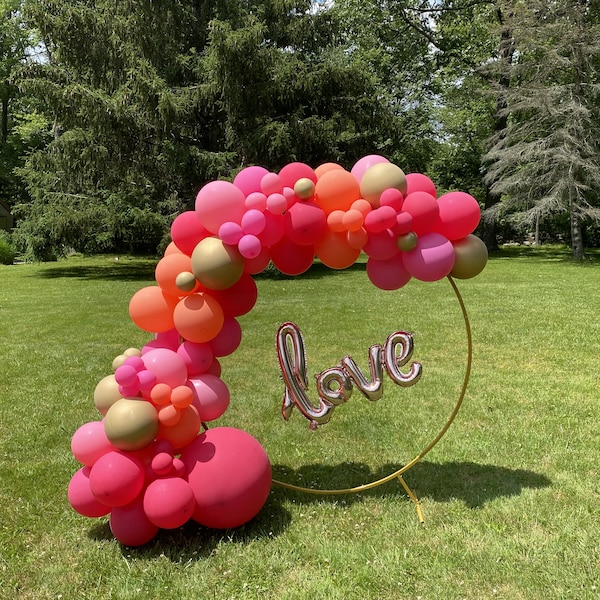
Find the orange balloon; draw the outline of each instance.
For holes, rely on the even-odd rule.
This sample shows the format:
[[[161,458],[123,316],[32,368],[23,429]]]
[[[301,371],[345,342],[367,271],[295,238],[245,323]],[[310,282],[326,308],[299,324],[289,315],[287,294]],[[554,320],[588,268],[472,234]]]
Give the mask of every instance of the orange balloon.
[[[148,286],[137,291],[131,299],[129,305],[129,314],[134,323],[141,329],[148,332],[157,333],[166,332],[174,328],[173,312],[179,299],[165,293],[159,286]]]
[[[355,249],[348,245],[346,232],[340,233],[328,230],[324,237],[315,245],[316,255],[322,263],[331,268],[338,269],[343,269],[347,268],[353,264],[360,254],[360,249]]]
[[[181,253],[181,251],[176,245],[174,242],[170,242],[166,248],[164,252],[164,256],[175,253]]]
[[[162,440],[168,440],[173,446],[175,450],[181,449],[191,443],[197,436],[201,426],[201,421],[197,409],[193,406],[188,406],[179,412],[179,421],[174,425],[170,426],[160,423],[156,438]]]
[[[346,213],[341,210],[334,210],[328,215],[327,220],[327,224],[329,228],[333,231],[338,232],[345,231],[343,224],[343,218]]]
[[[362,226],[359,230],[355,231],[349,231],[347,234],[347,242],[350,247],[361,250],[366,244],[368,240],[368,233]]]
[[[351,207],[352,203],[360,197],[360,187],[358,182],[349,172],[339,169],[333,169],[323,174],[318,180],[315,187],[315,202],[328,214],[337,209],[346,211]]]
[[[223,309],[218,301],[207,293],[198,292],[181,299],[175,308],[173,315],[174,326],[182,337],[190,342],[203,343],[212,340],[220,331],[223,325],[224,319]]]
[[[344,213],[343,222],[344,228],[349,231],[355,231],[359,230],[363,226],[365,219],[363,213],[356,209],[351,209]]]
[[[318,179],[327,172],[333,170],[345,170],[340,164],[334,163],[328,162],[330,163],[325,163],[319,166],[315,169],[315,173]]]
[[[173,296],[178,297],[186,295],[176,284],[177,276],[183,272],[191,272],[192,269],[191,258],[187,255],[180,252],[178,253],[172,253],[163,257],[157,264],[155,270],[155,278],[158,284],[164,292]]]

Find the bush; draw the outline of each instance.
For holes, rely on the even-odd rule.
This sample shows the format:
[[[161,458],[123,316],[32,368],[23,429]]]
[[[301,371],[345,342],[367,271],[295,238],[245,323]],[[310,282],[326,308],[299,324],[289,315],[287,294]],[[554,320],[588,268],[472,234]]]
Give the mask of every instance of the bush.
[[[13,264],[16,254],[15,249],[12,243],[9,233],[2,230],[0,230],[0,264],[9,265]]]

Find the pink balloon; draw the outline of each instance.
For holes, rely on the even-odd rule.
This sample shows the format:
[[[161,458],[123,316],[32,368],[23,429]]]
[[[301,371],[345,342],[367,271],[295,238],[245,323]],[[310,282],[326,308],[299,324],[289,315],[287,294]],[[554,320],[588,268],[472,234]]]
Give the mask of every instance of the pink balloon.
[[[237,244],[243,235],[242,227],[238,224],[230,221],[228,221],[219,226],[218,236],[224,243],[229,245],[233,245]]]
[[[406,195],[419,191],[424,192],[436,197],[436,189],[435,185],[431,179],[425,175],[420,173],[410,173],[406,175],[407,189]]]
[[[209,342],[211,348],[214,356],[219,357],[230,355],[239,347],[242,339],[242,330],[238,321],[233,317],[226,317],[224,321],[223,325],[219,334]]]
[[[372,166],[376,164],[383,163],[387,163],[390,161],[388,159],[382,156],[378,155],[368,155],[358,160],[351,169],[351,173],[360,184],[365,172]]]
[[[86,517],[95,518],[104,516],[110,512],[111,507],[98,501],[92,492],[89,481],[90,467],[86,466],[77,471],[71,479],[68,488],[68,499],[70,504],[76,512]]]
[[[241,170],[234,179],[233,184],[240,189],[245,197],[255,192],[260,192],[260,183],[263,176],[270,172],[265,168],[260,166],[251,166]]]
[[[142,355],[142,359],[147,370],[151,371],[156,377],[157,383],[164,383],[173,388],[179,385],[184,385],[187,378],[187,371],[186,364],[182,357],[175,351],[164,348],[157,348],[149,351]]]
[[[254,235],[249,234],[245,234],[240,240],[238,244],[238,249],[241,255],[246,259],[253,259],[259,256],[262,249],[262,245],[260,239]]]
[[[395,290],[400,288],[407,284],[411,278],[410,274],[403,265],[402,255],[398,254],[388,260],[380,260],[369,258],[367,262],[367,274],[370,281],[377,287],[384,290]]]
[[[251,276],[245,273],[235,284],[224,290],[212,290],[211,295],[216,300],[222,308],[225,317],[230,316],[234,317],[243,315],[249,312],[254,306],[258,297],[258,290],[255,281]]]
[[[202,422],[208,422],[217,419],[225,413],[230,403],[230,393],[228,387],[218,376],[206,373],[196,376],[189,379],[187,385],[192,389],[194,396],[192,403],[197,410]]]
[[[419,237],[417,245],[413,250],[402,254],[403,263],[407,271],[414,277],[422,281],[431,282],[436,281],[448,275],[451,271],[454,265],[455,258],[454,249],[451,242],[446,238],[438,233],[433,232]]]
[[[300,245],[309,245],[317,243],[325,234],[327,230],[327,219],[324,211],[317,205],[311,202],[297,202],[288,210],[284,218],[284,223],[285,233],[287,237],[292,243]]]
[[[214,181],[207,184],[198,192],[195,203],[195,212],[204,228],[217,235],[221,225],[227,221],[231,221],[240,224],[245,210],[245,197],[242,191],[233,184],[225,181]]]
[[[390,230],[386,230],[379,233],[369,233],[368,240],[363,249],[368,256],[378,260],[388,260],[400,252],[396,244],[396,239]]]
[[[271,247],[271,257],[274,264],[278,270],[287,275],[298,275],[307,271],[311,266],[314,260],[315,249],[313,245],[301,245],[295,244],[285,237],[281,241]]]
[[[261,192],[253,192],[246,197],[245,201],[245,205],[246,209],[251,210],[258,210],[262,212],[267,209],[267,196]]]
[[[274,215],[283,215],[288,207],[288,201],[284,195],[280,193],[273,193],[268,196],[266,202],[267,208],[270,213]]]
[[[177,353],[183,360],[186,366],[188,375],[193,376],[206,372],[210,367],[214,357],[212,349],[209,343],[195,343],[186,340],[178,348]]]
[[[91,467],[101,456],[117,449],[111,443],[106,436],[103,421],[94,421],[83,425],[76,430],[72,437],[71,444],[71,449],[74,456],[78,461],[84,465]]]
[[[89,477],[91,491],[97,500],[106,505],[113,507],[126,505],[134,500],[142,490],[145,479],[145,469],[139,460],[128,454],[116,451],[112,451],[99,458],[91,469]]]
[[[249,274],[257,274],[262,272],[268,265],[271,259],[271,257],[269,249],[261,246],[261,250],[258,256],[246,260],[245,265],[245,272]]]
[[[450,240],[456,240],[461,239],[472,233],[479,224],[480,216],[480,206],[476,199],[467,193],[458,191],[445,194],[438,199],[439,211],[439,222],[435,230]]]
[[[283,214],[276,214],[269,212],[264,213],[265,219],[265,227],[261,233],[258,236],[263,247],[269,247],[274,245],[282,239],[284,235],[284,219]]]
[[[176,477],[168,477],[154,480],[146,489],[143,499],[143,510],[150,521],[159,528],[172,529],[182,526],[191,518],[195,508],[195,499],[193,491],[186,480]]]
[[[435,197],[425,192],[418,191],[407,195],[402,206],[402,211],[410,214],[413,220],[412,229],[418,236],[435,230],[439,217],[439,207]]]
[[[143,354],[151,349],[160,348],[166,348],[175,351],[179,344],[179,332],[174,328],[173,328],[163,332],[159,332],[155,334],[155,339],[144,346],[142,353]],[[143,364],[137,369],[145,368]]]
[[[400,212],[396,218],[396,225],[392,229],[395,235],[399,236],[410,232],[413,228],[413,219],[411,213],[404,212]]]
[[[394,188],[388,188],[382,192],[379,201],[381,206],[390,206],[396,211],[394,212],[399,212],[402,206],[404,198],[402,194],[398,189]]]
[[[196,501],[196,507],[192,519],[208,527],[222,529],[237,527],[249,521],[259,513],[268,498],[272,480],[271,466],[266,452],[259,442],[249,434],[239,429],[222,427],[210,429],[196,438],[182,453],[181,458],[188,472],[188,480],[193,490]]]
[[[397,215],[395,210],[390,206],[381,206],[369,212],[364,219],[364,228],[370,233],[380,233],[396,225],[396,219]]]
[[[140,498],[125,506],[112,508],[109,524],[112,532],[115,537],[121,544],[133,547],[142,546],[154,538],[158,532],[158,527],[151,522],[146,515],[143,506],[143,498]]]
[[[316,183],[317,179],[316,173],[309,165],[298,162],[293,162],[283,167],[279,173],[279,176],[284,186],[293,189],[297,181],[302,178],[307,178]]]
[[[266,196],[270,196],[272,194],[281,194],[283,190],[283,184],[280,176],[275,173],[268,173],[263,176],[260,184],[261,190]]]
[[[244,235],[245,234],[259,235],[264,230],[266,223],[266,217],[260,210],[250,209],[243,216],[241,224]]]
[[[198,243],[210,234],[202,225],[195,211],[187,211],[178,215],[172,223],[170,232],[173,242],[181,252],[190,256]]]

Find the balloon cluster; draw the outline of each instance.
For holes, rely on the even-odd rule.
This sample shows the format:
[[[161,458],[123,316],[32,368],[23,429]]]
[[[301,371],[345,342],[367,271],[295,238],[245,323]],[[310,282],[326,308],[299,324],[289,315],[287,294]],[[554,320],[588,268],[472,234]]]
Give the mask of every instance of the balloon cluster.
[[[408,174],[382,156],[366,155],[348,171],[330,162],[313,169],[304,163],[289,163],[276,174],[256,165],[241,170],[232,182],[214,180],[201,188],[196,197],[195,210],[181,213],[171,226],[172,241],[155,268],[156,284],[137,291],[129,302],[129,314],[135,325],[155,336],[142,350],[130,348],[113,360],[113,372],[97,384],[93,400],[103,419],[80,426],[71,439],[72,454],[83,465],[69,483],[68,498],[75,511],[92,518],[110,514],[110,527],[117,540],[127,545],[141,545],[152,539],[160,528],[178,528],[191,519],[214,529],[236,527],[255,517],[267,500],[271,483],[271,465],[264,449],[257,440],[243,430],[227,427],[208,428],[206,423],[220,418],[229,406],[230,392],[221,378],[220,358],[236,351],[243,335],[237,318],[249,312],[257,301],[257,288],[252,276],[264,270],[271,261],[284,274],[297,275],[309,269],[315,258],[334,269],[348,268],[364,252],[367,256],[367,275],[374,285],[385,290],[399,289],[412,278],[431,282],[449,275],[459,278],[475,277],[484,267],[488,258],[484,244],[472,234],[480,220],[478,201],[464,192],[453,192],[437,197],[434,183],[423,174]]]

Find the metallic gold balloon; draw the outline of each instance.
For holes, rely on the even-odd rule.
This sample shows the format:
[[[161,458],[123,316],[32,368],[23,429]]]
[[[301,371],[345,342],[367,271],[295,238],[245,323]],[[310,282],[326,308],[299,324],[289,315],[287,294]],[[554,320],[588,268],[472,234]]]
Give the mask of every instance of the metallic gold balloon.
[[[414,249],[418,242],[418,235],[412,231],[400,236],[397,240],[397,246],[400,250],[404,252],[408,252]]]
[[[106,415],[110,407],[123,397],[119,391],[119,386],[115,379],[114,375],[108,375],[101,380],[96,386],[93,397],[95,406],[102,415]]]
[[[108,439],[116,448],[127,451],[136,451],[145,447],[154,440],[159,428],[158,414],[154,406],[150,403],[141,399],[121,398],[112,405],[106,414],[104,421],[105,432]]]
[[[482,240],[476,236],[471,234],[464,238],[453,242],[455,257],[455,263],[450,275],[455,278],[462,279],[466,279],[474,277],[480,273],[484,268],[487,262],[488,256],[487,248]]]
[[[198,281],[207,288],[217,290],[227,289],[236,283],[241,277],[244,271],[244,259],[236,247],[224,244],[218,237],[207,237],[200,241],[196,246],[191,256],[192,272]]]
[[[369,167],[364,174],[360,183],[360,190],[362,198],[370,202],[374,209],[380,206],[379,200],[381,193],[387,189],[391,188],[398,189],[405,197],[407,190],[407,183],[405,174],[400,168],[392,163],[382,162]]]
[[[301,178],[297,180],[294,186],[294,193],[302,200],[309,200],[314,197],[315,191],[315,184],[311,179],[307,178]]]
[[[178,274],[175,281],[177,288],[183,292],[190,292],[196,287],[197,283],[196,278],[192,272],[185,271]]]

